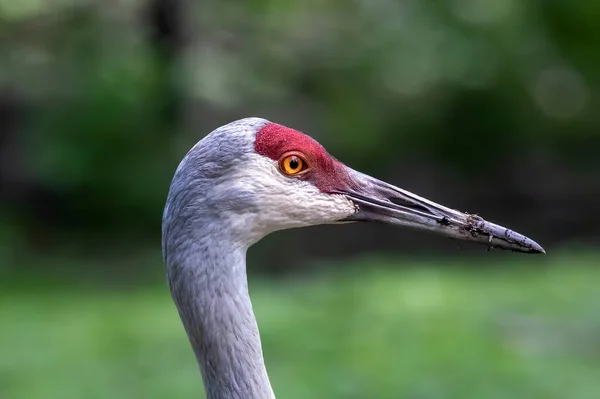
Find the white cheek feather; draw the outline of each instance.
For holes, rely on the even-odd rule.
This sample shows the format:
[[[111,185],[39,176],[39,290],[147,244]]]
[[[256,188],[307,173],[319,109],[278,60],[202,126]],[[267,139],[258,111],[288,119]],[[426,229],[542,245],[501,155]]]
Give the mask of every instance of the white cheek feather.
[[[277,230],[314,225],[335,223],[355,213],[356,209],[355,205],[343,195],[329,194],[324,193],[311,183],[283,175],[278,168],[277,162],[257,154],[249,154],[242,167],[236,173],[235,181],[242,185],[241,189],[246,189],[251,191],[259,211],[252,219],[257,229],[266,234]]]

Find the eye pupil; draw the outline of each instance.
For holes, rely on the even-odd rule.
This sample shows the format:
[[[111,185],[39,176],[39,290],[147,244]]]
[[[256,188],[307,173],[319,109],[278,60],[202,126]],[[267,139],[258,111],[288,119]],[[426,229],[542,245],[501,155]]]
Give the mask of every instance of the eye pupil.
[[[299,168],[299,162],[297,158],[296,157],[292,157],[289,163],[290,168],[293,170],[295,170]]]

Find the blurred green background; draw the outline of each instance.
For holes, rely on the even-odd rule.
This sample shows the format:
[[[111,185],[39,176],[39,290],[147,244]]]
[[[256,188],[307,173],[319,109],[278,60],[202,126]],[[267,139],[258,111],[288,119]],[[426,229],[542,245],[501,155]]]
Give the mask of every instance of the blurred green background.
[[[197,398],[203,390],[200,375],[166,286],[160,251],[160,221],[170,179],[180,159],[193,144],[216,127],[245,116],[260,116],[310,133],[346,164],[451,207],[475,213],[537,239],[549,253],[545,258],[495,252],[414,231],[367,225],[324,226],[278,233],[258,243],[249,253],[250,285],[272,383],[280,398],[403,398],[410,399],[487,398],[597,399],[600,395],[600,233],[600,116],[600,2],[556,0],[475,0],[249,1],[245,2],[172,0],[72,1],[0,0],[0,399],[73,398]]]

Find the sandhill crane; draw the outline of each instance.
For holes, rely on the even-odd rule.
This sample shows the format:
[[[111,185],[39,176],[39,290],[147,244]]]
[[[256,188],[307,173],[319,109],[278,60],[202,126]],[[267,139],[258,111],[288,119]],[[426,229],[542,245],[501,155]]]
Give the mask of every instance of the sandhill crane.
[[[529,238],[475,216],[451,209],[349,168],[335,159],[315,140],[293,129],[259,118],[246,118],[228,124],[213,131],[196,144],[183,159],[174,175],[164,210],[162,229],[162,249],[170,291],[198,361],[208,399],[269,399],[275,397],[265,367],[258,328],[248,291],[246,271],[246,250],[272,231],[314,225],[366,221],[375,221],[427,230],[460,239],[484,243],[492,247],[532,253],[545,253],[542,247]]]

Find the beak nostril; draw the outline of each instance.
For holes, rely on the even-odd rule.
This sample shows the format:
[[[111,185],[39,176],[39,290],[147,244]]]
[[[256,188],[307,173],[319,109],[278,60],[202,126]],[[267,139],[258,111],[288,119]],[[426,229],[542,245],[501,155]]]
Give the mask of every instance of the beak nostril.
[[[423,205],[416,202],[410,201],[404,198],[393,196],[387,199],[391,202],[391,203],[411,209],[420,211],[424,213],[430,214],[434,214],[429,208]]]

